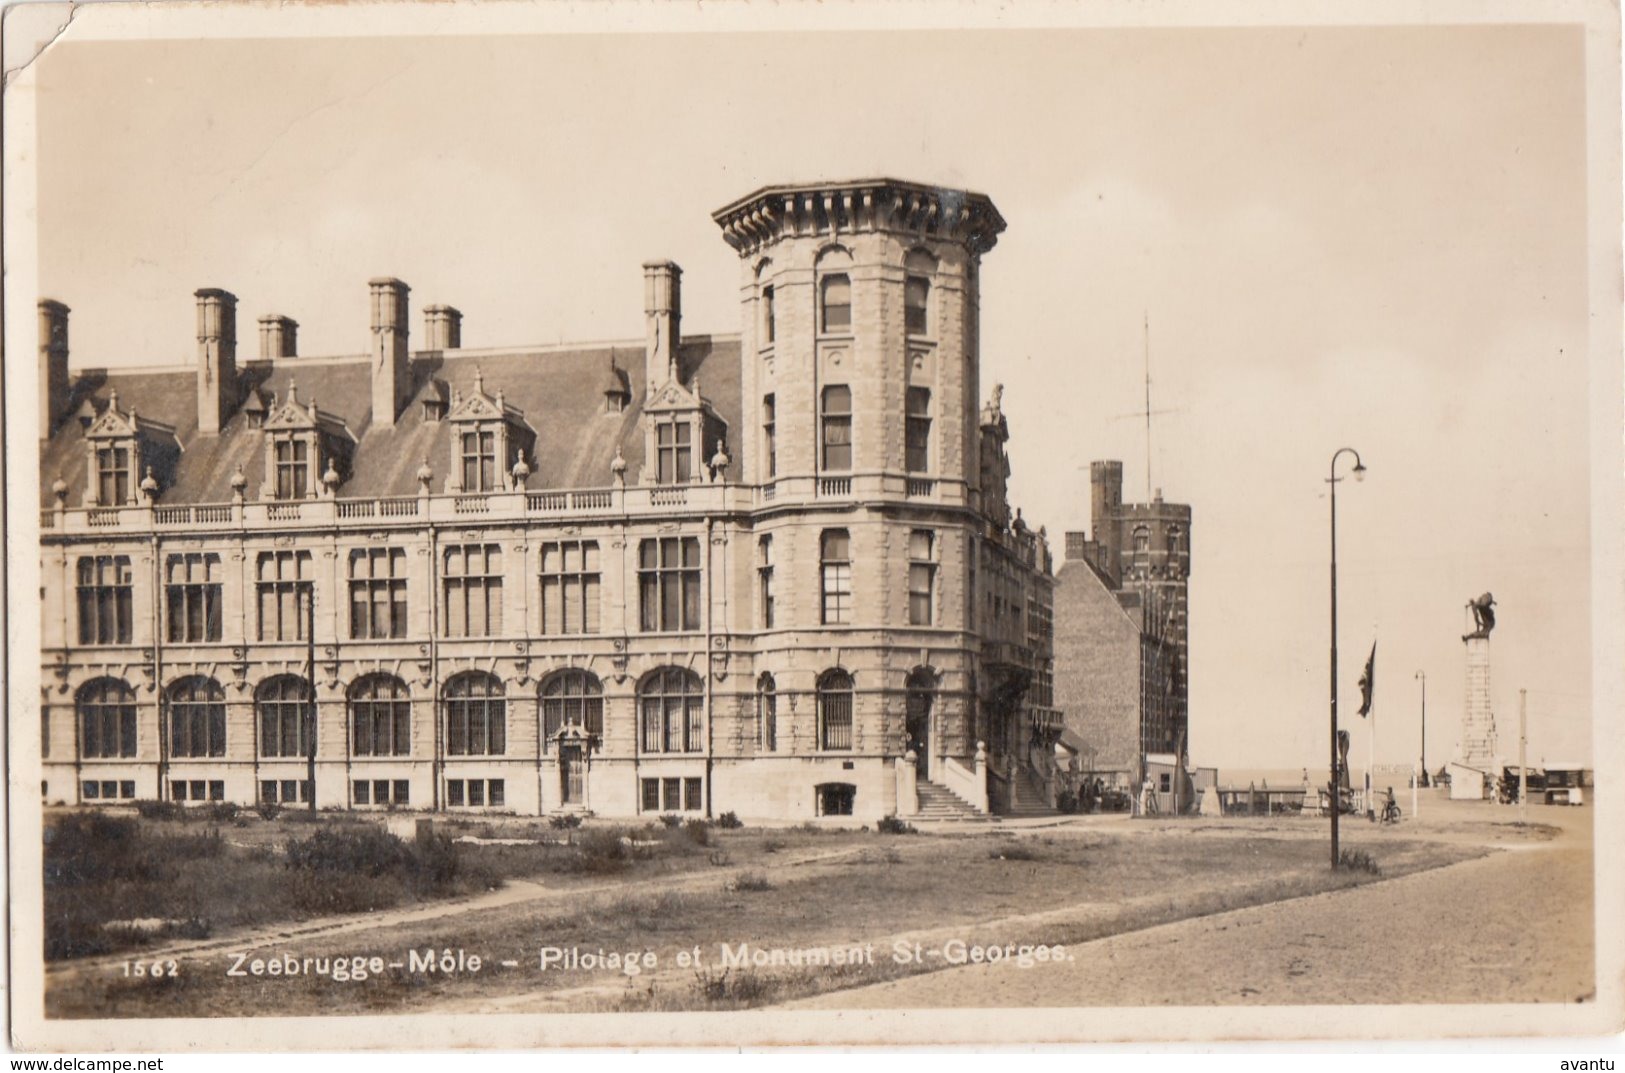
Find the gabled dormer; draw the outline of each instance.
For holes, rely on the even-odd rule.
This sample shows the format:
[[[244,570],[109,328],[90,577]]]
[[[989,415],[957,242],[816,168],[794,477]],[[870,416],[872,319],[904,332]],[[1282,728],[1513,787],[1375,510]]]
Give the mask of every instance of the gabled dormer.
[[[173,427],[142,419],[133,411],[121,410],[116,389],[111,391],[106,407],[90,419],[85,431],[88,477],[84,501],[85,506],[115,507],[142,503],[144,492],[156,496],[161,486],[153,470],[167,477],[180,448]]]
[[[261,498],[287,501],[313,498],[331,493],[349,474],[355,440],[341,419],[319,409],[314,399],[305,404],[298,399],[297,383],[290,383],[287,399],[270,410],[263,423],[265,435],[265,480],[261,488]]]
[[[642,475],[643,484],[680,484],[704,480],[707,460],[720,449],[727,436],[727,425],[698,391],[698,385],[687,387],[674,378],[669,379],[648,398],[644,405],[645,460]]]
[[[450,466],[445,488],[448,493],[464,493],[506,491],[521,487],[529,473],[529,464],[519,465],[533,452],[535,433],[526,425],[522,410],[507,403],[500,387],[494,395],[486,393],[482,372],[476,367],[472,392],[465,395],[454,389],[446,420],[452,425]]]

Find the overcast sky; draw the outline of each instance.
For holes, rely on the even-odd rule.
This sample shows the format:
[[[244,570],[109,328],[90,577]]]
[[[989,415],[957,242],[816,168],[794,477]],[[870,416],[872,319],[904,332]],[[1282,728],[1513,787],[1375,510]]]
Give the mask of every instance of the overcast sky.
[[[1378,761],[1415,758],[1420,669],[1428,673],[1429,764],[1449,759],[1460,731],[1467,598],[1491,589],[1499,602],[1492,675],[1503,745],[1515,751],[1518,688],[1529,689],[1530,757],[1588,759],[1590,710],[1584,54],[1577,29],[1460,28],[1132,30],[425,38],[57,44],[40,64],[40,293],[72,305],[75,365],[180,364],[193,360],[193,289],[221,285],[239,295],[242,347],[255,351],[254,318],[275,311],[298,319],[302,354],[358,353],[366,346],[368,277],[395,274],[413,286],[414,333],[424,304],[447,301],[463,310],[466,346],[641,338],[641,261],[668,256],[685,266],[685,330],[737,332],[737,263],[708,214],[763,183],[885,174],[987,192],[1010,225],[983,265],[983,386],[1004,382],[1015,500],[1061,556],[1063,531],[1088,526],[1088,462],[1121,458],[1129,497],[1145,494],[1143,318],[1149,314],[1154,409],[1152,483],[1194,510],[1190,680],[1193,760],[1225,767],[1324,765],[1327,746],[1327,463],[1340,445],[1358,447],[1371,474],[1339,488],[1344,711],[1373,638],[1378,654]]]

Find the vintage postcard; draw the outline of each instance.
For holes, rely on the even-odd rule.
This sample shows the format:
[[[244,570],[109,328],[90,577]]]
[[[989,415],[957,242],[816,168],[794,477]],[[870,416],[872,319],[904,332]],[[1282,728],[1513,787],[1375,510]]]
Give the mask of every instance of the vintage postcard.
[[[1580,3],[1302,5],[1286,23],[1239,4],[40,4],[9,7],[4,26],[6,628],[11,1044],[21,1050],[527,1047],[1614,1036],[1625,1018],[1619,933],[1621,623],[1620,72],[1618,9]]]

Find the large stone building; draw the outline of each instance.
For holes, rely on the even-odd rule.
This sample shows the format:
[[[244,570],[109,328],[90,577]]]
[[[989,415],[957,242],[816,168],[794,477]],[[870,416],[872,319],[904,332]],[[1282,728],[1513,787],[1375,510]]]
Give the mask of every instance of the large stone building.
[[[165,368],[69,371],[67,307],[41,301],[43,792],[48,803],[96,803],[143,799],[614,814],[685,812],[785,819],[913,813],[929,792],[973,811],[1008,807],[1034,779],[1032,744],[1060,729],[1050,706],[1050,553],[1005,502],[1007,424],[994,390],[984,406],[978,372],[979,263],[1006,225],[986,196],[889,180],[764,188],[713,215],[740,262],[740,333],[684,335],[678,266],[645,264],[644,341],[618,345],[465,349],[457,309],[427,305],[421,346],[409,345],[408,286],[393,278],[370,281],[365,351],[330,358],[299,355],[294,320],[261,315],[258,359],[239,358],[236,300],[223,289],[198,290],[196,361]]]
[[[1084,746],[1079,761],[1085,772],[1111,784],[1139,787],[1148,774],[1165,775],[1171,796],[1188,747],[1187,610],[1190,557],[1191,510],[1188,505],[1164,503],[1159,491],[1148,504],[1123,503],[1121,462],[1105,461],[1091,463],[1091,534],[1070,531],[1065,538],[1065,559],[1055,578],[1055,650],[1059,666],[1054,694],[1069,727]]]

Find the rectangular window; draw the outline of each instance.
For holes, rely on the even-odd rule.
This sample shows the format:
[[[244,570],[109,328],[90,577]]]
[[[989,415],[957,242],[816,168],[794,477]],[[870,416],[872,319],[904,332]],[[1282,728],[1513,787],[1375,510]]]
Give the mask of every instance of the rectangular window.
[[[210,780],[208,788],[210,801],[223,801],[225,796],[224,793],[224,782],[221,780]]]
[[[681,778],[666,778],[662,780],[663,796],[663,807],[665,811],[681,811],[682,807],[681,798]]]
[[[933,624],[934,602],[934,585],[936,569],[934,558],[934,536],[929,530],[915,530],[910,533],[909,552],[910,557],[909,574],[909,621],[911,625],[927,626]]]
[[[662,484],[683,483],[692,479],[692,461],[691,426],[685,419],[660,423],[656,428],[657,468],[657,482]]]
[[[502,567],[500,546],[492,544],[455,546],[446,548],[444,586],[446,610],[446,637],[484,637],[499,634],[502,626]]]
[[[123,780],[118,783],[119,793],[119,797],[125,799],[133,799],[135,796],[135,782],[132,780]]]
[[[169,556],[167,564],[167,640],[172,643],[197,643],[220,641],[222,634],[222,599],[221,570],[219,556],[214,554],[187,553]]]
[[[174,802],[186,802],[188,799],[188,783],[184,781],[172,781],[171,786],[171,797]]]
[[[905,459],[906,470],[910,472],[927,472],[930,468],[930,437],[931,429],[930,390],[922,387],[908,387],[906,396]]]
[[[703,809],[702,780],[696,776],[684,779],[684,809],[690,811],[699,811]]]
[[[640,598],[640,626],[644,632],[672,632],[700,629],[700,552],[698,539],[693,537],[667,537],[641,540],[639,563]]]
[[[660,808],[660,779],[646,778],[641,780],[642,810],[646,812],[658,812]]]
[[[129,558],[124,556],[80,557],[77,562],[77,593],[79,617],[79,643],[84,644],[129,644],[132,639],[133,607],[133,577]]]
[[[822,313],[821,330],[826,333],[843,333],[851,330],[851,286],[849,277],[843,273],[823,277],[821,284],[821,295]]]
[[[82,782],[81,791],[81,795],[84,800],[94,800],[100,797],[99,789],[100,785],[97,781],[87,780]],[[655,780],[646,780],[652,782]]]
[[[927,279],[917,276],[907,276],[905,283],[905,330],[908,335],[925,335],[928,331],[928,305],[930,284]]]
[[[849,532],[844,529],[830,529],[821,533],[821,594],[822,622],[827,625],[849,623],[851,615],[851,549]]]
[[[278,551],[261,553],[258,558],[258,638],[262,641],[292,641],[305,639],[307,619],[312,610],[307,603],[313,570],[311,552]]]
[[[398,779],[393,781],[393,803],[397,805],[410,805],[410,781],[406,779]]]
[[[308,475],[309,471],[308,444],[304,439],[287,438],[279,440],[274,444],[275,464],[275,486],[277,499],[301,499],[305,497],[310,486]]]
[[[599,632],[600,597],[599,547],[596,541],[545,542],[541,547],[542,632],[549,635],[592,634]]]
[[[829,385],[824,388],[822,394],[822,433],[823,469],[841,471],[850,470],[852,466],[852,413],[850,388],[845,385]]]
[[[394,639],[408,636],[407,607],[406,553],[403,548],[369,548],[352,550],[349,561],[352,639]]]
[[[762,346],[770,346],[776,341],[776,327],[775,288],[771,284],[763,287],[761,292],[762,308]]]
[[[463,470],[463,491],[482,492],[494,490],[497,485],[495,457],[495,433],[491,431],[477,431],[464,432],[461,437],[461,454]]]
[[[447,807],[502,807],[505,803],[505,780],[501,779],[451,779],[447,781]],[[396,799],[395,804],[405,804],[404,799]]]
[[[356,805],[371,805],[371,783],[365,780],[356,780],[353,786],[353,800]]]
[[[770,480],[776,476],[776,396],[770,393],[763,397],[763,419],[765,475]]]
[[[98,478],[98,503],[103,506],[115,506],[127,503],[130,497],[130,451],[124,447],[104,447],[96,450]]]
[[[772,537],[764,535],[759,539],[759,559],[758,566],[760,601],[760,626],[764,629],[773,629],[775,622],[774,567],[773,560]]]

